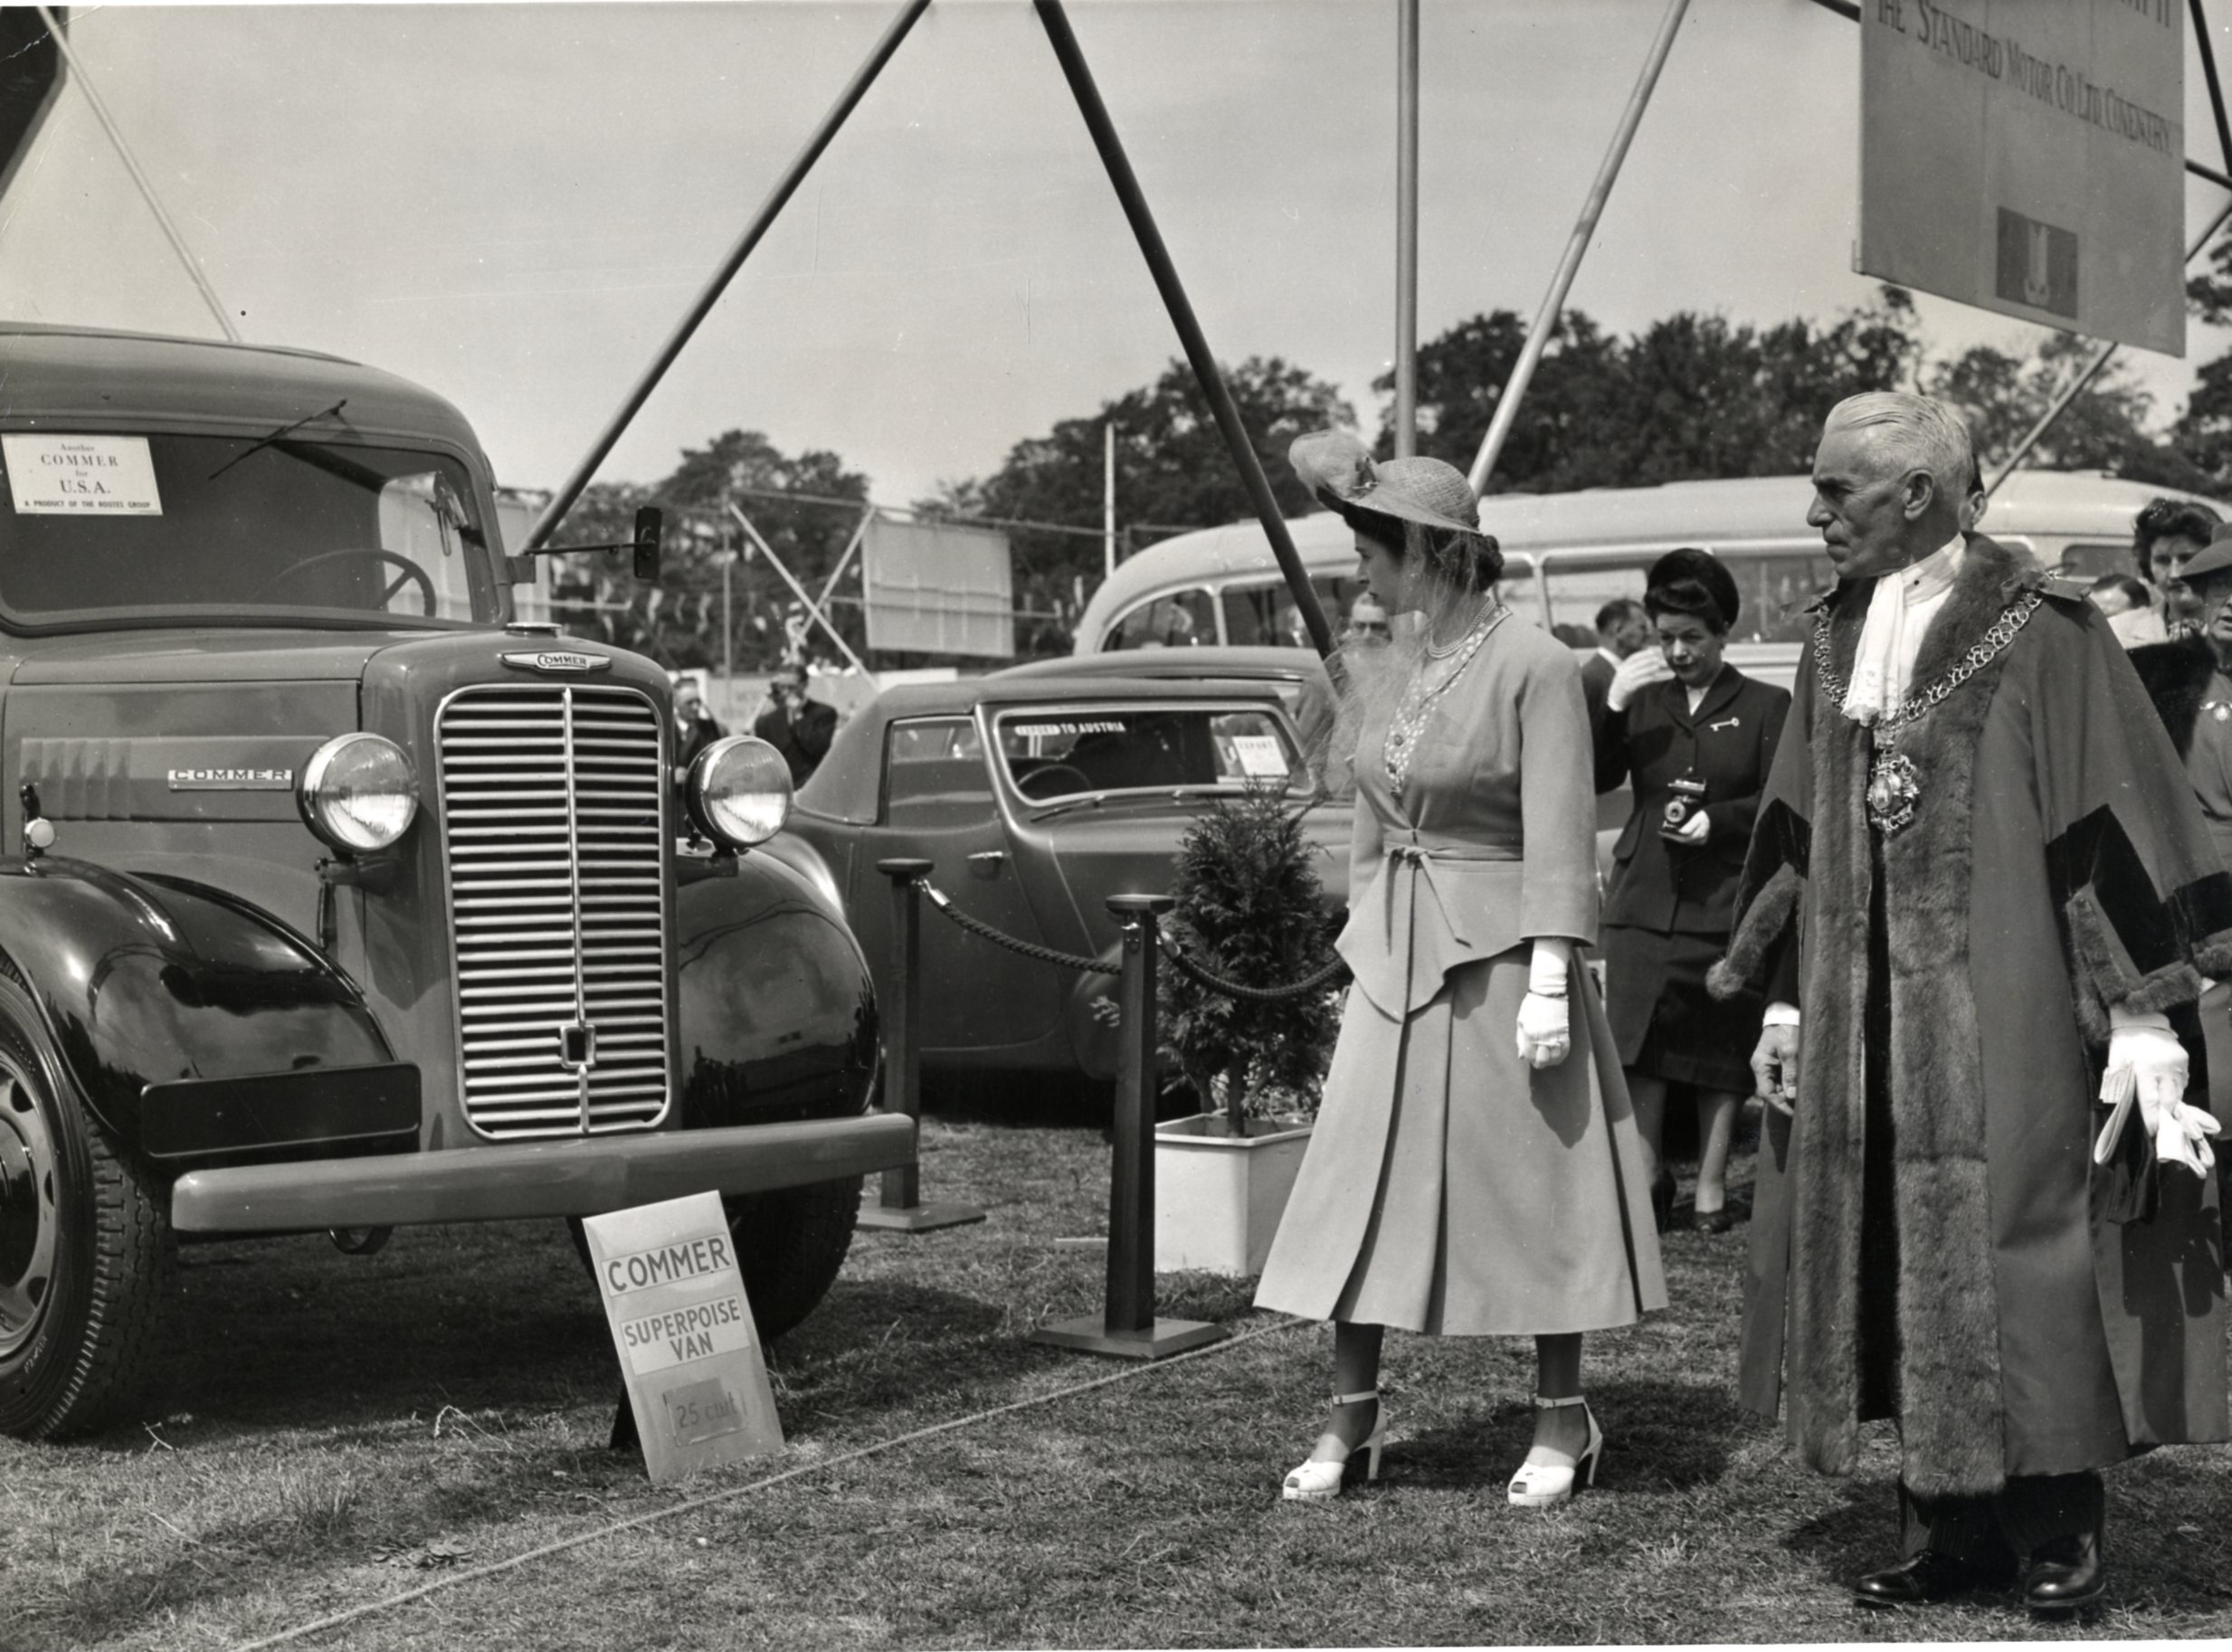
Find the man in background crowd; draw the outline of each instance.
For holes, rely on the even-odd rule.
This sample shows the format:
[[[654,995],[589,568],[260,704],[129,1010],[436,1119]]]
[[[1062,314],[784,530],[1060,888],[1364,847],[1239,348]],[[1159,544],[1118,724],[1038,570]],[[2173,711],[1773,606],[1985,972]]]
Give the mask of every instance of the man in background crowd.
[[[1383,647],[1391,641],[1391,628],[1385,609],[1367,592],[1357,597],[1350,611],[1343,641],[1344,644],[1359,647]]]
[[[1605,715],[1606,696],[1619,664],[1655,640],[1650,619],[1640,601],[1621,597],[1608,603],[1597,612],[1595,622],[1600,647],[1581,668],[1586,706],[1592,736],[1600,733]]]
[[[726,730],[708,713],[696,679],[685,674],[674,679],[674,707],[677,734],[677,763],[687,768],[706,747],[725,736]]]
[[[784,668],[769,684],[770,704],[755,723],[754,733],[774,747],[789,766],[794,786],[803,786],[826,755],[839,723],[836,709],[808,697],[808,667],[802,663]]]
[[[2167,641],[2168,634],[2151,592],[2142,581],[2126,573],[2102,574],[2088,588],[2089,600],[2107,616],[2113,631],[2127,651]]]

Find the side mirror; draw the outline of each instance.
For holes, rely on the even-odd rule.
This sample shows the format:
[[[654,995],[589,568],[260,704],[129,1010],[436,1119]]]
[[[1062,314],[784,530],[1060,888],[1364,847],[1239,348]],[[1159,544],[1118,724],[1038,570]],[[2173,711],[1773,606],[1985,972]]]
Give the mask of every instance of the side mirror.
[[[533,583],[533,560],[535,556],[632,551],[634,578],[656,584],[660,578],[663,514],[658,507],[640,507],[635,516],[632,538],[624,543],[557,546],[536,545],[519,555],[504,557],[508,579],[514,584]]]

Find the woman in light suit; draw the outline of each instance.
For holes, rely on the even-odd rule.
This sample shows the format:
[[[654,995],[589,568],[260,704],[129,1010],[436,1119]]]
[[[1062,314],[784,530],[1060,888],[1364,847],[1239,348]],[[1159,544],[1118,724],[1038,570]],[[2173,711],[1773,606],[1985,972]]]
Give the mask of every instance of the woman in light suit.
[[[1588,715],[1572,651],[1502,604],[1495,589],[1502,560],[1461,472],[1430,458],[1374,462],[1353,436],[1325,432],[1295,442],[1295,470],[1355,532],[1363,578],[1382,607],[1418,622],[1359,676],[1351,916],[1337,945],[1354,973],[1316,1125],[1258,1287],[1258,1305],[1334,1322],[1334,1412],[1310,1458],[1287,1476],[1283,1495],[1309,1501],[1337,1495],[1359,1451],[1375,1478],[1388,1423],[1376,1382],[1385,1326],[1434,1334],[1533,1336],[1538,1355],[1534,1441],[1507,1489],[1513,1505],[1548,1507],[1592,1481],[1604,1440],[1580,1383],[1584,1333],[1629,1324],[1666,1301],[1642,1158],[1606,1019],[1576,954],[1595,940],[1597,916]]]

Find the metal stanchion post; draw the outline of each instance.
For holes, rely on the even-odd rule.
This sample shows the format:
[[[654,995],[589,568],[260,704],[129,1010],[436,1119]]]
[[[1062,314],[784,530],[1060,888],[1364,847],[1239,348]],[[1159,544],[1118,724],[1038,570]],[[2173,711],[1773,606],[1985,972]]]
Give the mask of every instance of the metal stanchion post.
[[[889,859],[878,861],[878,869],[892,880],[892,966],[887,1001],[882,1006],[887,1052],[884,1070],[886,1110],[903,1112],[917,1127],[917,1160],[880,1175],[880,1197],[875,1205],[863,1205],[855,1223],[859,1229],[920,1232],[985,1220],[983,1210],[960,1203],[922,1204],[919,1198],[920,1041],[919,879],[933,869],[931,860],[916,859]]]
[[[1228,1332],[1214,1323],[1157,1318],[1154,1312],[1154,1244],[1153,1112],[1156,1084],[1155,983],[1158,917],[1173,904],[1166,896],[1127,895],[1110,897],[1106,904],[1125,928],[1118,996],[1121,1015],[1116,1079],[1106,1303],[1104,1315],[1056,1322],[1033,1332],[1030,1340],[1044,1344],[1125,1358],[1154,1360],[1223,1339]]]

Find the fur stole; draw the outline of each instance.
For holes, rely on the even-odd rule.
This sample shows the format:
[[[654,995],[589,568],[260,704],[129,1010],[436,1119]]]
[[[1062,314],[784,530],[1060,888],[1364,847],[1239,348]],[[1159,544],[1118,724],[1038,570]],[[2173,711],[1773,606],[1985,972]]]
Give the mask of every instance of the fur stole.
[[[1865,815],[1865,794],[1876,744],[1870,731],[1819,700],[1813,711],[1811,829],[1804,910],[1806,1059],[1790,1162],[1794,1177],[1787,1381],[1790,1432],[1804,1458],[1827,1473],[1850,1473],[1857,1464],[1862,1346],[1858,1279],[1888,1258],[1863,1254],[1861,1224],[1868,1065],[1884,1062],[1895,1137],[1892,1191],[1897,1233],[1897,1351],[1904,1476],[1923,1496],[1991,1494],[2004,1482],[2004,1433],[1979,1031],[1970,954],[1971,821],[1978,745],[2011,650],[2005,650],[1897,738],[1897,751],[1915,764],[1924,797],[1913,823],[1878,844]],[[1952,590],[1926,635],[1912,679],[1918,688],[1944,676],[2021,590],[2028,570],[2000,546],[1973,538]],[[1835,673],[1848,675],[1871,586],[1856,583],[1834,598],[1828,637]],[[1889,980],[1871,981],[1870,907],[1880,852]],[[1871,991],[1887,995],[1893,1031],[1888,1049],[1866,1047],[1866,1008]],[[1876,1347],[1893,1326],[1869,1326],[1864,1340]]]
[[[2205,639],[2190,637],[2147,645],[2130,650],[2127,656],[2143,684],[2181,760],[2188,756],[2196,723],[2218,667],[2214,652]]]

